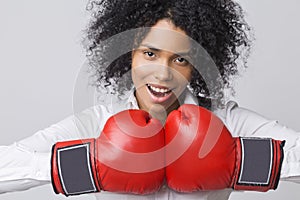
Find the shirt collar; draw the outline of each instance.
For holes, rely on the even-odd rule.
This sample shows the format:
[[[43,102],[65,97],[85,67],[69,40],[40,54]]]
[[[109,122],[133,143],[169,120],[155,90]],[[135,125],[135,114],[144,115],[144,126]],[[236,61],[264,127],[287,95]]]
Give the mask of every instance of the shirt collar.
[[[127,100],[126,105],[127,109],[139,109],[139,108],[136,97],[135,96],[135,90],[133,87],[130,91],[129,96]]]

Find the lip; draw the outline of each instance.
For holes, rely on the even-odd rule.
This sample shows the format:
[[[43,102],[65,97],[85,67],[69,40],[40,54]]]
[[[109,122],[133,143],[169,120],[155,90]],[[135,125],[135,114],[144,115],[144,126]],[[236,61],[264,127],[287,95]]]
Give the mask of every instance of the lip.
[[[168,88],[170,87],[162,86],[157,84],[153,84],[149,83],[150,84],[146,84],[146,87],[149,94],[153,103],[162,103],[168,100],[172,95],[172,89]],[[156,96],[149,90],[148,85],[150,85],[157,88],[170,90],[170,91],[167,95],[160,97]]]

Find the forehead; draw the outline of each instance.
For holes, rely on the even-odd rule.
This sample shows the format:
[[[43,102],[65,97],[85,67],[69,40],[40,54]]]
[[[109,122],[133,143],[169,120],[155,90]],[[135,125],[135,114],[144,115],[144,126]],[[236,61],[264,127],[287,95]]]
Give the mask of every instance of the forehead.
[[[188,52],[190,49],[190,39],[183,30],[177,27],[171,22],[168,20],[159,20],[154,26],[152,26],[149,32],[143,40],[142,39],[141,45],[150,46],[154,48],[166,51],[175,52],[173,53],[182,52]]]

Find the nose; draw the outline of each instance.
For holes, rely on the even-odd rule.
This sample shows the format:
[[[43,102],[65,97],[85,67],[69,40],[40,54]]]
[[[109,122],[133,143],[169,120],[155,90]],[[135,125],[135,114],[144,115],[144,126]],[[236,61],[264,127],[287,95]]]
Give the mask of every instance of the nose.
[[[162,81],[168,81],[172,79],[173,77],[171,66],[170,68],[168,62],[164,62],[166,63],[161,63],[160,65],[156,67],[155,73],[154,75],[157,80]]]

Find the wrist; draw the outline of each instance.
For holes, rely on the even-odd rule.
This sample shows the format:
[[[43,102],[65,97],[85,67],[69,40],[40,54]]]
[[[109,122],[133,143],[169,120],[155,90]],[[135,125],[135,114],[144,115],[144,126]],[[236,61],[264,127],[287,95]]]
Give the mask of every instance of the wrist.
[[[241,137],[236,139],[236,166],[232,183],[232,187],[236,190],[249,190],[260,191],[264,192],[272,189],[276,190],[279,180],[281,167],[283,159],[283,148],[285,141],[281,141],[275,140],[268,138],[245,138]]]
[[[78,140],[63,142],[59,142],[54,145],[52,149],[51,168],[51,176],[53,188],[56,193],[61,193],[67,196],[70,195],[80,194],[92,192],[96,192],[100,191],[100,187],[98,183],[96,168],[97,161],[95,156],[95,139],[85,139],[83,140]]]

